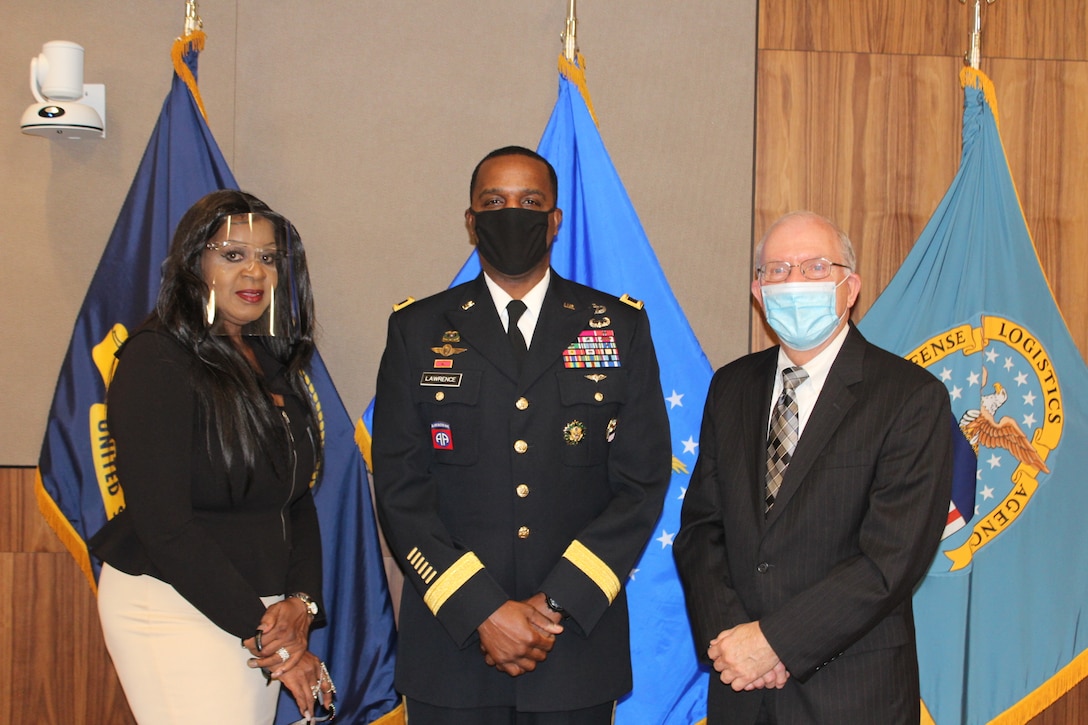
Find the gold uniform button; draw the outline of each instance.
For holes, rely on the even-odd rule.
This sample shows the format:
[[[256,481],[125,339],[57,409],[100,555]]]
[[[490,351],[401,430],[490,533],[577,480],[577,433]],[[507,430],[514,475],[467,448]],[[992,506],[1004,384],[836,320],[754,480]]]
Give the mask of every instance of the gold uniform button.
[[[529,401],[525,397],[521,397],[516,401],[515,405],[516,409],[524,411],[529,407]]]
[[[520,454],[524,454],[528,449],[528,444],[523,440],[517,440],[514,444],[514,450]]]
[[[525,539],[529,537],[530,533],[530,529],[525,526],[521,526],[518,530],[518,537],[521,539]]]
[[[443,391],[437,391],[434,396],[436,401],[440,401],[444,400],[445,395]]]
[[[598,402],[603,401],[604,397],[603,393],[602,393],[598,391],[594,395],[594,399]]]
[[[522,498],[526,498],[529,494],[530,491],[528,486],[525,484],[519,484],[516,488],[516,493],[518,497]]]

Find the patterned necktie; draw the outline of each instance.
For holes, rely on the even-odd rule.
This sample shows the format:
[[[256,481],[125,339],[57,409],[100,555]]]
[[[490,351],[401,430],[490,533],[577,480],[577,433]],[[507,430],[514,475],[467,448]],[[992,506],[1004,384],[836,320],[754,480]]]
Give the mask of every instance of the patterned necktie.
[[[783,369],[783,389],[772,414],[767,447],[766,485],[765,496],[765,513],[771,509],[774,503],[797,442],[799,429],[797,403],[794,389],[809,377],[807,372],[801,367]]]
[[[506,307],[508,314],[508,322],[507,335],[519,367],[527,351],[527,347],[525,339],[516,323],[527,309],[526,304],[520,300],[511,300]]]

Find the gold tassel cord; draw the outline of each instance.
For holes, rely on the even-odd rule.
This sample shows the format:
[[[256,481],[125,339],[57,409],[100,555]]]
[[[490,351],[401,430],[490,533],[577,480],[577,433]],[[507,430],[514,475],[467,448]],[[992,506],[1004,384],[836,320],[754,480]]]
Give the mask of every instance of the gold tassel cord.
[[[961,87],[965,88],[971,85],[982,90],[989,106],[993,114],[996,126],[1000,129],[999,117],[997,104],[996,91],[992,82],[984,72],[966,65],[960,72],[960,77]]]
[[[188,87],[206,123],[207,117],[196,80],[191,71],[183,59],[185,54],[191,50],[199,52],[204,49],[206,37],[205,33],[199,29],[174,41],[171,52],[174,70],[178,77],[183,80]]]
[[[600,127],[595,113],[586,82],[585,73],[585,59],[581,53],[577,53],[577,61],[572,63],[561,53],[558,59],[558,67],[560,74],[578,87],[595,125]]]

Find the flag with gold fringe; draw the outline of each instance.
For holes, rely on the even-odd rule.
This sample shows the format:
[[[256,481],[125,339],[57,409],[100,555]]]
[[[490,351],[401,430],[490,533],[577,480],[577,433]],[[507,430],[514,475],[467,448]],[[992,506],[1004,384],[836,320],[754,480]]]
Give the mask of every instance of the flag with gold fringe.
[[[627,580],[634,685],[632,693],[620,701],[616,714],[616,725],[689,725],[705,719],[707,674],[697,663],[682,591],[672,557],[672,540],[678,530],[681,503],[697,454],[701,418],[712,369],[668,283],[597,128],[585,80],[583,57],[572,63],[560,55],[558,99],[536,150],[555,167],[558,179],[558,207],[563,210],[563,222],[552,248],[551,265],[561,276],[618,296],[626,294],[643,301],[649,316],[667,404],[674,448],[672,479],[662,515],[648,547]],[[478,257],[474,251],[451,283],[451,287],[473,279],[481,272]],[[361,420],[361,439],[368,440],[372,422],[372,403]]]
[[[1082,521],[1088,498],[1082,475],[1088,464],[1088,369],[1068,332],[1037,257],[999,136],[996,97],[992,83],[982,72],[966,67],[961,74],[964,96],[961,165],[955,179],[898,272],[859,325],[869,340],[926,368],[946,383],[962,435],[978,451],[975,475],[976,517],[944,538],[932,568],[914,597],[925,723],[1025,723],[1088,675],[1088,628],[1081,626],[1088,611],[1088,535]]]
[[[124,507],[124,489],[115,472],[113,443],[106,425],[105,396],[113,372],[114,352],[153,307],[159,289],[161,265],[178,221],[190,206],[209,191],[238,186],[207,125],[196,81],[197,57],[205,42],[204,32],[196,31],[175,42],[172,51],[174,71],[172,86],[80,310],[55,391],[39,461],[36,492],[40,510],[95,588],[100,564],[89,555],[86,541]],[[326,660],[337,687],[338,718],[348,722],[403,722],[393,687],[394,627],[365,473],[353,436],[352,423],[319,356],[315,356],[308,378],[321,414],[326,458],[320,484],[315,492],[324,550],[324,595],[329,625],[312,633],[310,649]],[[299,719],[294,700],[283,697],[276,722],[290,722]]]

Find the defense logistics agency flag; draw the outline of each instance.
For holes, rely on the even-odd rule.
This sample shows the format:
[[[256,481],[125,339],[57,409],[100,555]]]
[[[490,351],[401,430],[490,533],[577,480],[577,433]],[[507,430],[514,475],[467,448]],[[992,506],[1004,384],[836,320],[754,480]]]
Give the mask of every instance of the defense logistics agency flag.
[[[626,293],[644,302],[650,319],[674,443],[673,476],[661,518],[645,552],[628,580],[634,691],[618,705],[616,725],[689,725],[705,718],[707,675],[698,669],[682,591],[672,558],[672,540],[678,530],[683,493],[697,454],[699,426],[712,369],[669,286],[601,138],[590,108],[581,59],[576,66],[560,56],[559,96],[537,150],[555,167],[559,183],[558,205],[565,215],[551,253],[551,265],[561,276],[619,296]],[[474,279],[481,269],[474,251],[450,286]],[[364,416],[364,425],[372,426],[372,404]]]
[[[988,77],[968,67],[960,74],[965,96],[961,166],[949,189],[903,265],[860,324],[869,340],[921,364],[946,383],[961,430],[977,449],[977,514],[974,521],[943,541],[934,564],[915,597],[923,701],[934,723],[1022,723],[1035,716],[1088,674],[1088,628],[1083,626],[1088,602],[1088,551],[1082,513],[1087,510],[1088,428],[1088,371],[1059,313],[1037,257],[998,134],[995,93]]]
[[[113,372],[114,352],[154,306],[160,282],[160,267],[177,223],[188,208],[210,190],[238,187],[204,120],[195,79],[198,51],[203,48],[204,34],[198,31],[174,43],[174,82],[81,308],[57,385],[39,461],[37,495],[41,511],[82,568],[93,589],[100,566],[90,558],[85,542],[109,519],[124,508],[123,484],[115,475],[113,444],[105,424],[105,392]],[[319,356],[315,356],[310,373],[311,392],[318,400],[325,444],[324,472],[315,494],[324,551],[324,600],[329,611],[328,625],[312,634],[311,648],[326,661],[337,687],[338,714],[347,722],[369,722],[389,712],[397,704],[393,686],[393,622],[367,486],[349,418]],[[293,700],[283,697],[280,704],[277,722],[297,720],[299,714]]]

